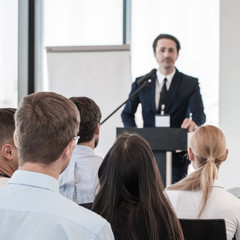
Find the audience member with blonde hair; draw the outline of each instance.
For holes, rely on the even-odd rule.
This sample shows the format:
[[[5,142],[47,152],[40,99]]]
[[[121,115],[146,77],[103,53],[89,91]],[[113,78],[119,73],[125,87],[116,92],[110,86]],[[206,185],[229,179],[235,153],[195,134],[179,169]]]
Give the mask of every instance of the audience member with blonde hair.
[[[226,141],[223,132],[217,127],[209,125],[205,125],[200,127],[193,133],[188,151],[189,158],[195,170],[195,171],[179,182],[167,188],[166,192],[179,218],[221,219],[225,219],[228,240],[232,239],[236,233],[236,239],[240,239],[240,200],[225,190],[218,179],[218,173],[220,166],[226,159],[228,154],[228,150],[226,146]]]
[[[16,147],[14,143],[13,136],[15,128],[14,117],[14,116],[16,109],[14,108],[0,108],[0,150],[1,148],[0,155],[0,186],[6,185],[12,175],[18,168],[18,155]]]
[[[105,157],[100,167],[98,172],[100,184],[100,189],[93,203],[93,210],[105,218],[110,222],[116,240],[128,240],[133,239],[144,240],[148,239],[155,240],[164,239],[179,240],[183,239],[182,231],[178,219],[164,193],[164,190],[157,164],[149,145],[143,138],[135,134],[132,135],[126,134],[119,136]]]

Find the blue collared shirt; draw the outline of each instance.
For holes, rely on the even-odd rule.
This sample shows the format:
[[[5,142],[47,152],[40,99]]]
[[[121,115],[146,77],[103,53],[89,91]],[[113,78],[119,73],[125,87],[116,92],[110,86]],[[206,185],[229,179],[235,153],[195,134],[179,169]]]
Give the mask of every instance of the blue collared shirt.
[[[60,193],[64,196],[70,199],[78,204],[88,203],[92,203],[94,200],[98,182],[98,170],[101,164],[102,160],[100,156],[95,155],[94,150],[88,146],[82,145],[76,145],[72,155],[72,157],[68,166],[65,170],[59,177]]]
[[[6,239],[43,240],[80,239],[114,239],[110,225],[105,219],[89,210],[79,206],[73,202],[59,194],[59,190],[58,181],[53,177],[43,174],[29,171],[17,170],[13,175],[8,184],[8,185],[0,187],[0,213],[1,217],[0,226],[0,239]]]

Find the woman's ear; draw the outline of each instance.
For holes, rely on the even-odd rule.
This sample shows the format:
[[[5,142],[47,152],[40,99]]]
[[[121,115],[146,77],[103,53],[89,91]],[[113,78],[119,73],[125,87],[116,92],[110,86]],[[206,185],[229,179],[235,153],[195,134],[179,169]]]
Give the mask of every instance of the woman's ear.
[[[194,161],[194,155],[191,149],[192,148],[188,148],[188,153],[189,159],[190,161]]]
[[[223,161],[225,161],[227,159],[228,155],[228,149],[226,149],[226,153],[225,157]]]

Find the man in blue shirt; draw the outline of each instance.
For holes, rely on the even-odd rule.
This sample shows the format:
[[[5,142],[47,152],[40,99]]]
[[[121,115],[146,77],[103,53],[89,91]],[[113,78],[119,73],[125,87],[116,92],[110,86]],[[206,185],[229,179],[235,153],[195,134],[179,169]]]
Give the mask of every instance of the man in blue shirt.
[[[1,216],[0,229],[0,239],[22,239],[26,240],[55,239],[114,239],[109,223],[104,219],[98,215],[80,206],[59,194],[58,178],[60,173],[68,166],[75,144],[79,137],[76,137],[78,132],[80,119],[78,110],[72,102],[59,94],[48,92],[39,92],[25,97],[15,115],[15,131],[14,136],[15,144],[18,148],[20,169],[15,172],[7,185],[0,188],[0,212]]]
[[[100,127],[101,113],[100,109],[96,103],[92,99],[85,97],[73,97],[69,99],[75,104],[79,111],[81,117],[81,121],[79,130],[78,135],[80,138],[77,145],[76,145],[71,158],[70,163],[63,173],[59,176],[60,193],[64,196],[85,207],[90,207],[94,199],[95,195],[95,190],[97,186],[98,180],[98,170],[102,162],[102,158],[94,153],[94,149],[98,144]]]

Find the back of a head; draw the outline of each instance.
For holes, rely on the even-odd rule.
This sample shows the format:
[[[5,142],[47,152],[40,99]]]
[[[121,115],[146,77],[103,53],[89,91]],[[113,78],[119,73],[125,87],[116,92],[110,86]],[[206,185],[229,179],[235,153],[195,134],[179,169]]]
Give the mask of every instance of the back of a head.
[[[14,171],[18,170],[18,154],[13,138],[15,127],[14,116],[16,109],[14,108],[0,108],[0,150],[1,148],[0,155],[0,175],[6,177],[11,177]]]
[[[210,125],[204,125],[195,130],[195,131],[190,141],[190,146],[192,151],[196,157],[201,166],[203,166],[207,163],[211,161],[215,163],[218,168],[225,159],[226,155],[226,142],[225,137],[222,131],[218,128],[214,126]]]
[[[196,182],[199,186],[202,192],[202,199],[200,204],[200,208],[199,212],[198,217],[200,217],[204,210],[209,196],[211,192],[214,181],[218,176],[218,170],[221,163],[225,161],[227,152],[226,143],[225,137],[222,131],[218,128],[214,126],[210,125],[206,125],[198,128],[193,135],[190,142],[190,146],[195,157],[195,161],[198,161],[198,165],[201,167],[196,171]]]
[[[175,239],[176,234],[182,235],[175,215],[173,212],[163,192],[163,187],[156,161],[149,145],[143,138],[135,134],[128,134],[126,133],[119,136],[105,157],[99,169],[99,173],[100,189],[95,199],[92,209],[112,223],[116,220],[116,214],[121,206],[127,206],[132,211],[137,208],[141,210],[144,214],[151,239],[158,239],[161,231],[165,231]],[[160,221],[165,228],[161,230],[159,227]]]
[[[59,94],[51,92],[38,92],[24,97],[15,115],[16,133],[16,140],[19,153],[20,166],[25,162],[37,162],[47,164],[53,162],[59,158],[64,149],[72,139],[76,136],[79,126],[80,117],[76,107],[71,101]]]
[[[218,177],[218,171],[219,167],[223,161],[225,161],[227,154],[226,142],[225,137],[222,131],[218,128],[214,126],[210,125],[204,125],[196,129],[191,138],[189,146],[194,156],[194,161],[197,163],[198,169],[179,182],[167,188],[170,190],[188,190],[186,191],[201,190],[202,192],[202,197],[199,208],[200,209],[197,217],[200,217],[204,210],[210,193],[211,193],[214,180]]]
[[[93,139],[94,133],[97,127],[97,124],[99,124],[101,119],[101,113],[100,109],[96,103],[91,99],[86,97],[73,97],[69,99],[77,106],[77,107],[80,113],[81,119],[80,128],[78,134],[79,137],[80,135],[80,140],[79,138],[78,143],[82,143],[91,141]]]
[[[6,143],[14,144],[13,143],[13,135],[15,128],[14,116],[16,109],[14,108],[0,108],[0,147],[1,147]]]
[[[107,154],[102,163],[99,170],[99,174],[100,184],[102,189],[106,188],[109,192],[111,191],[112,196],[118,198],[116,199],[120,204],[119,199],[123,202],[128,203],[134,202],[138,204],[145,201],[146,195],[149,190],[154,186],[163,189],[163,187],[157,167],[155,159],[149,145],[144,139],[139,136],[135,134],[124,134],[119,136]]]

